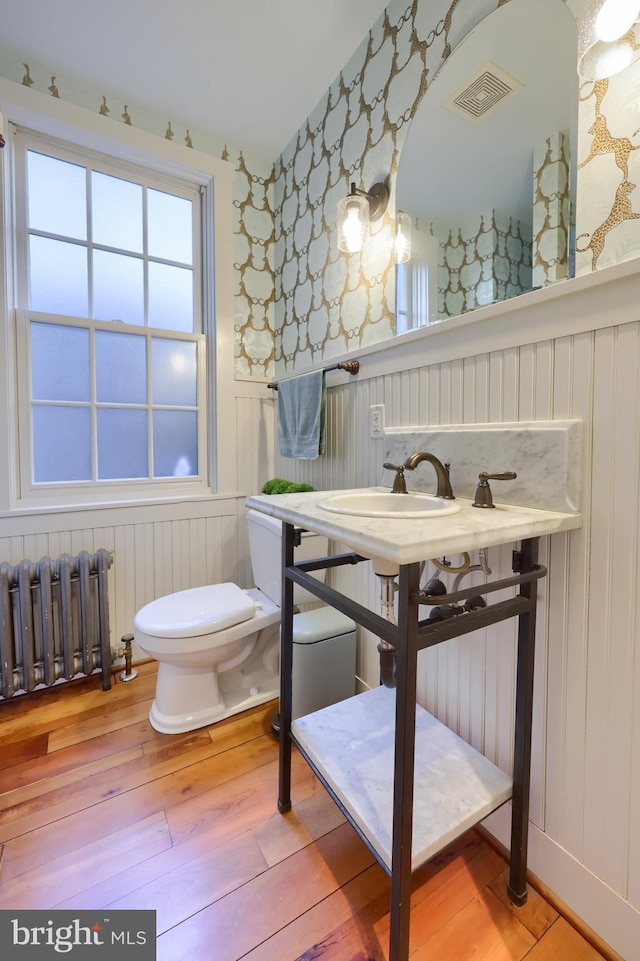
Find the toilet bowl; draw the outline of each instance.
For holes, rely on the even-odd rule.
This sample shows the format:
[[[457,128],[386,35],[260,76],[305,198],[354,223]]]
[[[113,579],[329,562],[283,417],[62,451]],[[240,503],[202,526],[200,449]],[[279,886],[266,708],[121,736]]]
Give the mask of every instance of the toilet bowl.
[[[255,511],[247,513],[251,561],[256,587],[247,591],[230,582],[189,589],[161,597],[142,608],[134,617],[134,639],[142,651],[159,662],[155,696],[149,715],[150,723],[159,733],[181,733],[201,727],[277,697],[279,692],[280,578],[282,525],[280,521]],[[296,560],[325,556],[327,552],[327,538],[303,531],[300,546],[296,548]],[[317,598],[294,584],[294,603],[299,604]],[[323,580],[324,571],[316,575]]]

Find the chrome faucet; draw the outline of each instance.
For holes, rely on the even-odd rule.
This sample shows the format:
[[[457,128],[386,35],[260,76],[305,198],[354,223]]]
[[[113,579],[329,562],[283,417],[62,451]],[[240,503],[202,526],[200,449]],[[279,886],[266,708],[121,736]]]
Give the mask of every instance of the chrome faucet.
[[[447,499],[455,499],[451,486],[449,475],[450,463],[443,464],[434,454],[420,451],[410,455],[405,461],[403,466],[404,470],[414,470],[421,462],[426,461],[432,464],[435,470],[437,478],[437,487],[436,496]]]

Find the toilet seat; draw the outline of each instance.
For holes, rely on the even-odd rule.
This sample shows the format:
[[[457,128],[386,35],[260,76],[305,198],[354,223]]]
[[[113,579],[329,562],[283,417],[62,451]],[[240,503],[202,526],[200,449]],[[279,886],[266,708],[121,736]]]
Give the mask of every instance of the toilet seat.
[[[134,624],[137,630],[154,637],[191,637],[216,633],[253,618],[260,606],[246,592],[233,583],[228,582],[189,589],[164,596],[149,603],[136,614]]]

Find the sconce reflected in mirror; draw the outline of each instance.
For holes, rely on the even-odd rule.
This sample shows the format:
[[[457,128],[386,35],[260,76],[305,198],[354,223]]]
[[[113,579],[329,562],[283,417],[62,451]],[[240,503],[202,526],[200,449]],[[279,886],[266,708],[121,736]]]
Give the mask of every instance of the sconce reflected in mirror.
[[[394,243],[395,260],[398,265],[409,261],[411,256],[411,239],[412,221],[410,216],[403,211],[398,210],[396,216],[396,229]]]
[[[338,249],[350,253],[356,253],[362,250],[370,231],[370,223],[378,220],[384,213],[387,207],[389,196],[389,190],[385,183],[380,182],[375,184],[369,192],[356,188],[355,183],[351,183],[351,191],[349,195],[338,202],[337,211]]]
[[[640,0],[587,0],[578,21],[578,73],[584,80],[601,80],[615,75],[640,58],[640,26],[637,21],[640,16]]]

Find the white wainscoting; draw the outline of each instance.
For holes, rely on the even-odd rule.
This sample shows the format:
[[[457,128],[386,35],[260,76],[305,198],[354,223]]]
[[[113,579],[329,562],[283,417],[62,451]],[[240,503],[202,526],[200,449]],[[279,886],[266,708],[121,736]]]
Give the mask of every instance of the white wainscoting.
[[[14,564],[25,558],[35,561],[44,556],[55,558],[64,553],[75,555],[81,550],[94,551],[102,547],[114,552],[114,561],[109,573],[109,609],[112,647],[118,647],[121,636],[133,632],[133,618],[140,607],[159,596],[187,588],[218,581],[235,580],[238,576],[237,502],[234,497],[180,503],[34,515],[17,521],[3,521],[3,532],[8,526],[22,528],[23,532],[0,537],[0,560]]]
[[[548,577],[541,581],[538,611],[531,815],[533,837],[543,839],[531,845],[530,868],[628,961],[640,958],[640,625],[638,610],[640,588],[640,277],[631,264],[542,291],[460,323],[387,350],[362,352],[360,374],[329,389],[327,454],[316,462],[276,461],[276,472],[324,489],[380,484],[384,443],[368,437],[369,405],[384,404],[387,427],[579,418],[584,422],[582,507],[584,528],[541,541],[541,563],[548,565]],[[510,622],[452,641],[420,656],[419,702],[508,772],[511,765],[514,695],[515,625]],[[360,568],[336,575],[364,602],[377,604],[373,578]],[[374,639],[359,637],[359,675],[369,686],[379,681]],[[488,553],[495,574],[509,573],[512,545]],[[504,816],[493,827],[504,842]],[[502,462],[486,469],[509,469]]]
[[[244,587],[252,586],[243,501],[248,493],[256,493],[273,472],[273,397],[264,384],[246,384],[239,382],[224,415],[235,423],[238,440],[237,450],[219,452],[220,457],[236,457],[241,491],[207,498],[76,510],[6,514],[0,518],[0,561],[15,564],[26,558],[35,561],[44,556],[55,558],[61,554],[106,548],[114,552],[114,562],[109,574],[109,603],[112,647],[118,647],[121,636],[132,632],[135,612],[151,600],[172,592],[209,583],[233,581]]]
[[[383,443],[368,437],[369,406],[384,403],[387,426],[581,418],[584,423],[583,529],[543,541],[540,554],[550,573],[540,584],[533,757],[531,869],[627,960],[637,961],[640,929],[640,626],[637,611],[640,589],[640,274],[627,264],[478,313],[472,323],[453,322],[421,339],[409,337],[396,347],[362,352],[360,376],[329,374],[327,454],[316,462],[285,461],[274,452],[275,396],[263,384],[238,382],[223,416],[234,419],[237,437],[238,492],[198,501],[1,517],[0,561],[110,547],[116,551],[110,590],[112,640],[130,631],[135,610],[156,596],[209,581],[234,580],[246,587],[250,584],[243,502],[274,474],[329,489],[380,484]],[[420,655],[419,701],[499,765],[510,771],[514,696],[514,625],[506,623]],[[351,594],[376,607],[378,591],[366,564],[339,574]],[[365,684],[377,684],[378,661],[374,638],[360,637],[358,671]],[[511,546],[490,551],[490,564],[497,574],[510,570]],[[503,838],[505,817],[493,829]]]

